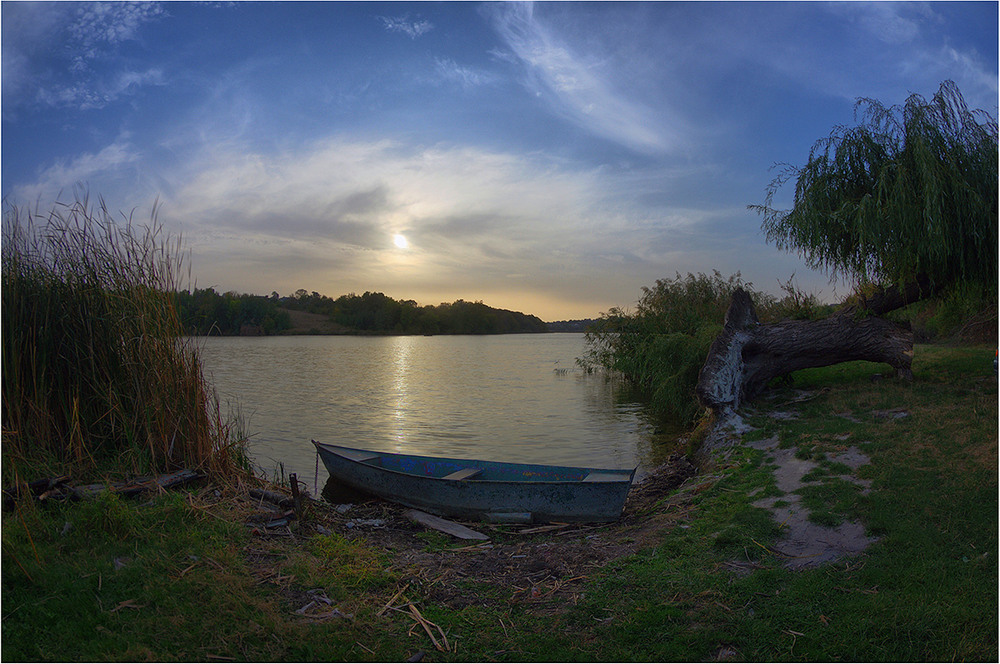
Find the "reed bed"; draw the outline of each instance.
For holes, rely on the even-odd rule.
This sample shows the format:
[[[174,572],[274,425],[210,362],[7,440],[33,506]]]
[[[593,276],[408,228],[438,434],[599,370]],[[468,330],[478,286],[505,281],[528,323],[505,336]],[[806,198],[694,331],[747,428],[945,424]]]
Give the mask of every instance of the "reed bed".
[[[185,339],[173,298],[183,264],[179,238],[166,237],[157,223],[155,203],[147,226],[133,224],[131,215],[120,214],[117,220],[102,201],[94,208],[84,194],[71,204],[58,203],[47,213],[6,204],[3,213],[2,280],[2,388],[3,476],[5,486],[56,473],[78,477],[108,477],[165,472],[183,467],[196,469],[221,477],[249,473],[246,444],[235,416],[222,414],[214,390],[206,383],[193,341]]]

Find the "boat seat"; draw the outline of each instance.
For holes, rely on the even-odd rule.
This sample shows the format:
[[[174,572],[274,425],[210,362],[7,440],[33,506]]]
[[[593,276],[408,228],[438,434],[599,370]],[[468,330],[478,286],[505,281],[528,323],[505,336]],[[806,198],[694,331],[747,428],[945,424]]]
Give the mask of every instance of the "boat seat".
[[[464,468],[444,476],[443,479],[450,480],[462,480],[474,478],[482,472],[482,469],[474,468]]]
[[[617,472],[595,472],[587,475],[583,480],[583,482],[615,482],[628,481],[630,476],[629,473]]]
[[[349,459],[353,461],[365,463],[379,459],[380,454],[361,450],[338,450],[337,453],[341,456]]]

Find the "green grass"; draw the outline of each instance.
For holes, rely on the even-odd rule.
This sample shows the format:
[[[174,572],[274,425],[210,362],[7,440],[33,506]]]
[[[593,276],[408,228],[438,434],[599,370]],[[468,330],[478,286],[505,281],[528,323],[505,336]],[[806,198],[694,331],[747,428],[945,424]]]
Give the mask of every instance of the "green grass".
[[[458,652],[438,653],[415,621],[395,612],[376,615],[405,581],[390,555],[336,534],[271,545],[279,581],[264,579],[247,554],[263,545],[244,528],[195,507],[181,493],[161,497],[148,504],[104,498],[102,502],[27,508],[3,515],[3,641],[5,658],[13,660],[162,660],[228,658],[243,660],[402,661],[422,649],[430,661],[704,661],[722,657],[732,661],[997,661],[997,380],[992,367],[993,347],[918,347],[912,383],[868,379],[880,367],[859,362],[796,375],[795,389],[816,391],[812,398],[778,408],[797,412],[798,419],[767,420],[764,407],[747,419],[813,457],[825,454],[808,489],[799,493],[819,521],[829,524],[857,518],[878,541],[863,555],[813,569],[789,571],[772,549],[781,533],[767,511],[750,505],[764,495],[779,495],[762,451],[737,448],[728,464],[684,491],[691,511],[637,553],[592,570],[583,591],[561,603],[530,603],[509,586],[463,581],[458,589],[472,601],[450,606],[432,601],[415,584],[406,592],[427,619],[441,626]],[[857,474],[873,482],[868,497],[836,477],[845,470],[830,459],[849,444],[857,446],[872,458]],[[351,620],[312,622],[294,614],[307,590],[321,588]],[[430,553],[452,545],[434,534],[414,544]],[[904,408],[907,417],[881,418],[876,412]],[[770,402],[785,403],[799,393],[785,392]]]
[[[242,523],[212,517],[188,504],[185,494],[175,493],[144,503],[123,500],[107,493],[96,501],[38,509],[26,508],[5,517],[3,531],[3,640],[6,659],[36,661],[122,661],[155,660],[205,661],[219,656],[255,660],[323,658],[329,660],[357,659],[355,640],[368,639],[355,623],[344,619],[329,623],[312,622],[293,613],[307,602],[288,598],[288,588],[297,588],[301,597],[306,590],[319,588],[349,614],[353,597],[393,586],[383,554],[353,544],[336,535],[313,538],[303,550],[284,551],[272,562],[278,573],[258,582],[248,561],[248,550],[255,549]]]

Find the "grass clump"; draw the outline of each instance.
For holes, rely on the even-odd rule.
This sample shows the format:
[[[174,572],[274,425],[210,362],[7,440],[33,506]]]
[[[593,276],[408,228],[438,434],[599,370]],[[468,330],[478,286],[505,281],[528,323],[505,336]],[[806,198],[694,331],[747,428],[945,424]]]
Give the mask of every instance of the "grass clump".
[[[386,556],[380,555],[374,551],[358,544],[341,535],[335,533],[328,535],[315,537],[310,540],[308,548],[311,560],[317,564],[311,575],[323,580],[325,586],[332,589],[333,597],[340,599],[342,595],[347,596],[348,591],[362,589],[379,589],[392,583],[394,577],[386,572],[389,562]]]
[[[372,587],[367,569],[377,557],[360,546],[318,538],[314,558],[308,551],[289,548],[262,563],[253,563],[264,545],[224,509],[202,506],[192,494],[170,493],[143,503],[106,494],[98,500],[53,504],[41,508],[25,502],[15,515],[5,514],[3,532],[3,641],[5,658],[14,661],[360,661],[359,640],[381,649],[386,661],[400,661],[408,657],[394,643],[381,644],[345,617],[318,620],[294,613],[310,600],[309,589],[328,594],[350,616],[357,608],[340,602]],[[334,567],[345,560],[354,564],[341,570]],[[332,549],[339,552],[333,561],[326,555]],[[277,574],[268,568],[277,563]]]
[[[3,478],[6,486],[48,475],[69,474],[75,477],[154,473],[185,467],[226,475],[246,470],[245,442],[231,418],[222,416],[215,395],[206,383],[194,348],[184,338],[172,297],[182,265],[178,242],[162,236],[154,205],[149,226],[133,225],[130,215],[117,221],[102,202],[96,209],[81,195],[74,204],[56,204],[49,213],[8,205],[3,212],[2,282],[2,374]]]

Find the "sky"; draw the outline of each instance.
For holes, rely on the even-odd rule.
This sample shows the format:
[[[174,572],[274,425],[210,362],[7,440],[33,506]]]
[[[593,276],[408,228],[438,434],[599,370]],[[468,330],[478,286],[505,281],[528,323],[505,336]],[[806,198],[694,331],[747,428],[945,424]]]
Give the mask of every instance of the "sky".
[[[787,280],[831,303],[849,294],[850,284],[808,269],[800,257],[768,245],[751,205],[762,203],[776,164],[804,165],[812,145],[838,125],[853,125],[856,99],[863,97],[901,105],[911,93],[930,98],[945,79],[956,82],[968,105],[998,115],[998,14],[996,2],[392,3],[306,2],[2,3],[2,191],[5,206],[46,210],[83,192],[136,223],[148,223],[153,211],[164,233],[180,239],[191,275],[183,286],[244,293],[289,295],[301,288],[331,296],[376,291],[429,306],[464,298],[557,320],[595,317],[613,307],[633,309],[645,286],[686,273],[739,273],[756,288],[777,294]],[[791,204],[791,184],[775,197],[779,207]]]

